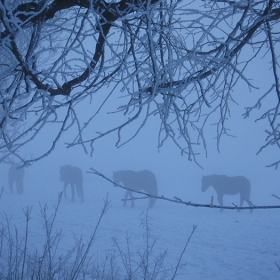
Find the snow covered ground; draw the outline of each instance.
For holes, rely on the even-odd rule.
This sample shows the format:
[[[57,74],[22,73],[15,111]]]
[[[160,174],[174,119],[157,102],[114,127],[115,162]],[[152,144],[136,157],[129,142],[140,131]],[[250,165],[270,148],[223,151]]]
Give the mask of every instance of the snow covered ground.
[[[159,257],[161,253],[167,252],[164,262],[164,269],[175,267],[195,224],[197,227],[191,239],[183,256],[182,263],[186,263],[185,267],[179,271],[178,276],[174,279],[250,279],[280,279],[280,271],[275,263],[280,264],[280,236],[279,209],[269,210],[241,211],[225,210],[221,212],[215,209],[195,208],[173,203],[158,200],[154,209],[148,212],[151,229],[150,235],[156,240],[150,259]],[[123,207],[121,200],[125,191],[112,186],[102,178],[95,178],[94,184],[86,181],[84,186],[85,198],[84,204],[77,201],[73,203],[68,199],[62,199],[55,222],[55,230],[62,229],[62,238],[59,244],[58,253],[65,253],[75,245],[75,238],[82,236],[85,243],[89,240],[100,215],[104,200],[107,195],[110,202],[110,208],[102,220],[99,228],[90,254],[101,262],[107,256],[115,251],[117,264],[120,268],[116,274],[119,279],[124,279],[124,267],[117,247],[113,240],[115,238],[120,248],[124,253],[128,252],[128,239],[129,243],[130,258],[136,262],[140,262],[140,255],[145,248],[145,228],[140,224],[146,212],[147,200],[137,200],[135,208]],[[32,206],[31,218],[29,224],[28,250],[41,250],[45,235],[40,214],[40,206],[48,205],[47,213],[51,216],[54,211],[52,206],[57,203],[58,193],[62,188],[62,184],[58,180],[56,184],[43,181],[32,184],[26,185],[24,195],[11,194],[6,187],[0,201],[0,213],[1,221],[4,225],[8,216],[12,232],[16,226],[20,237],[24,237],[25,231],[25,222],[23,211],[28,206]],[[0,260],[0,270],[4,269],[6,258],[3,248]],[[230,197],[237,203],[239,197]],[[87,279],[92,279],[89,275]],[[70,188],[68,192],[70,197]]]

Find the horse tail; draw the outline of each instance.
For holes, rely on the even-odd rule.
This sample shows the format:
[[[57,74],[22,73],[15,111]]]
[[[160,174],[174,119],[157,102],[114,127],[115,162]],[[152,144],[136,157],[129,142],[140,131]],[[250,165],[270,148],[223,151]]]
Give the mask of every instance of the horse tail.
[[[249,180],[246,178],[245,177],[246,182],[245,186],[243,190],[243,194],[241,195],[245,196],[243,197],[250,200],[251,192],[251,185],[250,180]]]
[[[155,204],[157,198],[156,198],[158,195],[158,189],[156,177],[152,178],[155,179],[152,181],[154,181],[150,190],[150,195],[153,197],[150,197],[149,202],[149,208],[152,208]]]
[[[83,193],[83,178],[82,171],[80,170],[78,178],[77,186],[78,188],[78,193],[81,198],[82,202],[84,200]]]

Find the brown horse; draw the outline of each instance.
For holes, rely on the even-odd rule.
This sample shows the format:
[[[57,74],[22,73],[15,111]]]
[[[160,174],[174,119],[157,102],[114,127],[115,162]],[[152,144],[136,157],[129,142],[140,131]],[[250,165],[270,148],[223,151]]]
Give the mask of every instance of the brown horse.
[[[251,189],[250,182],[246,177],[242,176],[229,177],[225,175],[210,175],[208,176],[203,176],[202,179],[202,192],[204,192],[211,186],[214,188],[217,194],[217,199],[219,203],[220,206],[223,206],[223,196],[226,195],[234,195],[239,194],[240,196],[240,206],[241,208],[245,199],[249,206],[253,206],[250,200]]]
[[[69,183],[71,185],[72,199],[71,199],[74,203],[75,197],[75,185],[78,196],[81,198],[82,203],[84,199],[83,196],[83,178],[82,171],[80,168],[71,166],[72,165],[66,165],[61,167],[60,168],[60,179],[62,183],[64,180],[64,193],[65,197],[67,197],[66,192],[66,188]]]
[[[146,170],[140,171],[138,172],[130,170],[126,170],[122,171],[118,171],[113,173],[113,179],[116,184],[122,183],[125,188],[129,190],[126,191],[125,197],[124,206],[126,205],[126,201],[128,196],[132,199],[131,202],[131,207],[134,207],[134,204],[132,191],[143,191],[147,193],[148,195],[157,196],[158,193],[157,182],[155,174],[150,171]],[[150,208],[154,206],[156,199],[155,197],[150,197],[148,207]]]
[[[25,172],[23,168],[18,166],[19,165],[11,165],[11,166],[9,169],[8,175],[9,187],[11,191],[12,194],[13,192],[13,187],[14,183],[15,183],[18,195],[23,193],[23,182],[24,174]]]

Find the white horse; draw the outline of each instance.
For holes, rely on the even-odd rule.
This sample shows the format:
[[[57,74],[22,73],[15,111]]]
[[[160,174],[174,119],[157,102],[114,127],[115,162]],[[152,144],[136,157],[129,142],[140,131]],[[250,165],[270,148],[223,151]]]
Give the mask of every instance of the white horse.
[[[220,206],[223,206],[223,197],[225,194],[228,195],[234,195],[239,194],[240,196],[240,206],[241,208],[245,199],[249,206],[253,206],[250,200],[251,188],[250,182],[246,177],[242,176],[229,177],[225,175],[210,175],[208,176],[203,176],[202,179],[202,192],[204,192],[211,186],[214,188],[217,194],[217,199],[219,203]]]
[[[126,201],[128,196],[130,196],[131,200],[131,207],[134,207],[134,204],[132,191],[143,191],[150,195],[155,196],[159,195],[158,194],[157,182],[155,174],[150,171],[146,170],[136,172],[136,171],[129,170],[126,170],[122,171],[118,171],[113,173],[113,179],[116,184],[124,183],[123,184],[123,186],[128,189],[125,195],[124,206],[126,205]],[[149,199],[149,208],[153,207],[155,203],[156,199],[157,198],[151,197]]]
[[[74,201],[75,191],[75,185],[76,187],[77,193],[83,203],[84,198],[83,197],[83,178],[82,171],[80,168],[71,166],[72,165],[67,165],[60,167],[60,179],[62,183],[64,180],[64,193],[65,197],[67,197],[66,192],[66,188],[69,183],[71,185],[72,199],[70,200]]]

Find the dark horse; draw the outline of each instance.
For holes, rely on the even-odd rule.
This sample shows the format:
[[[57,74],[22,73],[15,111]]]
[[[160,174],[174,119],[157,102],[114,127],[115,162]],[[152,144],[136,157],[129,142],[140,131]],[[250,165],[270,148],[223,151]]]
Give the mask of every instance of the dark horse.
[[[140,171],[138,172],[130,170],[126,170],[122,171],[118,171],[113,173],[113,179],[116,184],[118,184],[122,183],[123,185],[127,190],[125,195],[124,206],[126,205],[126,201],[128,196],[132,199],[131,202],[131,207],[134,207],[134,204],[132,191],[143,191],[147,193],[148,195],[157,196],[158,193],[157,182],[155,174],[150,171],[146,170]],[[149,203],[148,207],[150,208],[154,206],[156,199],[157,198],[151,197],[149,199]]]
[[[218,201],[220,206],[223,206],[223,197],[226,193],[226,195],[231,195],[240,194],[240,206],[241,208],[245,199],[249,206],[252,206],[250,199],[251,188],[249,180],[243,176],[227,177],[229,176],[223,175],[210,175],[208,176],[203,176],[202,179],[202,192],[204,192],[210,187],[208,186],[213,186],[216,192],[218,197],[217,198]]]
[[[65,197],[67,197],[66,192],[66,188],[69,183],[71,185],[72,199],[70,200],[74,201],[75,193],[75,187],[76,185],[76,190],[78,195],[81,199],[82,203],[83,201],[83,178],[82,171],[80,168],[71,166],[72,165],[67,165],[60,167],[60,179],[62,183],[64,180],[64,191]]]
[[[12,193],[13,191],[13,187],[14,183],[15,183],[18,195],[23,193],[23,182],[24,174],[25,172],[23,168],[21,168],[17,165],[11,165],[10,169],[9,170],[8,174],[9,186]]]

